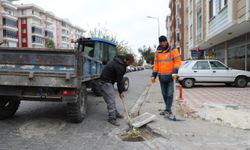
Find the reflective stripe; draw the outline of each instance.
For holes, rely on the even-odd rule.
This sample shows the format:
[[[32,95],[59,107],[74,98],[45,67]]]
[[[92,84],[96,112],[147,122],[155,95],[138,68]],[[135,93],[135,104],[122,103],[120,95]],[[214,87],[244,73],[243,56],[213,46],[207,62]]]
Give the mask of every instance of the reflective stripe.
[[[174,59],[181,58],[181,55],[179,55],[173,58]]]
[[[166,59],[162,60],[155,60],[155,62],[170,62],[174,60],[171,59]]]

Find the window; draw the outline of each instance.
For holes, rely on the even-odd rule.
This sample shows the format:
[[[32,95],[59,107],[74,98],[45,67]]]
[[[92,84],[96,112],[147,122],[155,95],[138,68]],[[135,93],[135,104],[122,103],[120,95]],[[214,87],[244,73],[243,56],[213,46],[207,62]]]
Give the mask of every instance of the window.
[[[210,70],[210,69],[209,65],[207,61],[200,61],[196,62],[196,63],[193,67],[192,69],[195,70]]]
[[[53,38],[53,32],[47,31],[46,29],[45,33],[45,37],[48,37]]]
[[[238,46],[240,47],[228,48],[228,66],[234,69],[236,69],[245,70],[245,66],[246,52],[245,46]]]
[[[180,42],[180,33],[176,33],[176,41],[179,42]]]
[[[202,9],[201,6],[202,8],[201,4],[201,0],[198,0],[197,3],[197,35],[201,34],[202,22]]]
[[[90,57],[94,57],[94,43],[87,43],[83,45],[83,50],[84,54]]]
[[[26,28],[22,28],[22,33],[27,33],[27,32]]]
[[[112,45],[105,43],[103,43],[103,60],[104,64],[111,60],[115,57],[116,53],[116,47]]]
[[[226,8],[227,2],[227,0],[219,0],[219,10],[222,10],[225,6]]]
[[[177,19],[176,22],[176,28],[180,28],[180,19]]]
[[[64,27],[66,27],[66,23],[65,22],[61,22],[61,25]]]
[[[227,5],[227,0],[224,0],[224,5]]]
[[[32,27],[32,33],[38,34],[42,34],[42,29],[36,27]]]
[[[22,38],[22,43],[27,43],[27,39],[26,38]]]
[[[247,49],[247,71],[250,71],[250,43],[247,47],[248,51]]]
[[[197,32],[200,33],[201,33],[202,23],[202,18],[201,14],[199,15],[198,15],[197,19],[198,17],[197,26]]]
[[[192,40],[193,31],[191,30],[193,30],[193,26],[191,24],[190,26],[190,40]]]
[[[4,29],[3,32],[3,37],[6,37],[16,39],[17,37],[17,32]]]
[[[226,70],[227,68],[227,67],[218,61],[210,61],[210,64],[213,70]]]
[[[115,57],[116,53],[116,47],[112,45],[109,45],[109,60],[111,60]]]
[[[179,13],[179,4],[177,4],[176,7],[176,14],[178,17]]]
[[[12,27],[17,27],[16,22],[16,21],[11,19],[5,18],[3,18],[3,25],[9,26]]]
[[[213,5],[213,0],[210,0],[209,3],[209,19],[211,19],[214,15],[214,11],[213,8],[214,10]]]
[[[40,37],[36,36],[32,36],[32,43],[44,44],[43,43],[43,39]]]
[[[22,19],[22,24],[26,24],[26,19]]]

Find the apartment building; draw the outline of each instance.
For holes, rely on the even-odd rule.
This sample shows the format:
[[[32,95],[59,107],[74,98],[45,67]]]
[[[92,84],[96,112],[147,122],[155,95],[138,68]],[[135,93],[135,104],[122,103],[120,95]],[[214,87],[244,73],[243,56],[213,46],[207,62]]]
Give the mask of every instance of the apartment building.
[[[46,47],[45,42],[48,39],[53,39],[56,48],[74,48],[74,46],[70,41],[75,40],[82,36],[86,31],[79,27],[72,24],[69,20],[56,17],[53,13],[45,10],[39,6],[34,4],[30,4],[14,5],[11,0],[0,0],[0,40],[1,46],[12,47],[25,47],[42,48]]]
[[[18,38],[17,35],[18,28],[17,27],[17,19],[16,15],[17,11],[17,7],[11,3],[11,1],[6,0],[2,0],[0,3],[0,40],[1,46],[13,47],[17,47]]]
[[[206,15],[206,1],[202,0],[189,0],[187,1],[186,2],[186,12],[188,17],[187,18],[187,25],[185,30],[187,30],[187,41],[188,39],[187,46],[188,50],[186,51],[189,53],[188,56],[189,58],[193,58],[204,59],[204,58],[206,51],[204,48],[203,44],[205,44],[207,35],[206,27],[207,28],[206,24],[207,20]]]
[[[188,46],[189,56],[193,59],[216,59],[220,60],[225,63],[232,68],[246,70],[250,71],[250,12],[250,0],[234,0],[230,1],[226,0],[188,0],[185,5],[188,16],[187,27],[184,32],[188,32]]]
[[[74,46],[71,42],[71,40],[73,40],[77,39],[81,37],[85,31],[79,27],[77,26],[72,25],[69,21],[70,20],[64,19],[57,19],[56,23],[57,33],[56,31],[57,43],[57,47],[66,48],[74,48]]]
[[[211,53],[213,58],[218,59],[224,62],[233,68],[237,69],[246,70],[250,71],[250,20],[249,16],[250,6],[250,0],[236,0],[232,1],[224,0],[219,1],[211,0],[207,0],[207,22],[208,20],[207,27],[207,40],[205,46],[206,50]]]
[[[25,5],[19,5],[18,8],[18,18],[19,37],[20,41],[19,43],[19,47],[35,47],[40,48],[45,47],[45,40],[49,38],[53,40],[55,44],[56,48],[63,48],[67,49],[70,48],[74,48],[70,41],[72,39],[76,39],[80,37],[85,31],[79,27],[72,25],[69,20],[57,18],[53,13],[46,11],[42,8],[36,5],[32,4],[27,4]]]
[[[168,16],[166,22],[167,32],[169,33],[167,33],[169,41],[172,47],[174,47],[178,48],[183,59],[184,59],[185,53],[185,48],[184,29],[185,25],[184,20],[184,10],[184,0],[170,0],[169,3],[169,7],[171,11],[171,13],[169,17]]]

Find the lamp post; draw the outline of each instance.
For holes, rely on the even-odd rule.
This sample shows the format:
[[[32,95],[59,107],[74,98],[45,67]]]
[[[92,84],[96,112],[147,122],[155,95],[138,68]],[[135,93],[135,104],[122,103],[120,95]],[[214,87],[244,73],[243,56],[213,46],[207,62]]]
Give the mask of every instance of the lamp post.
[[[160,22],[158,17],[147,16],[147,18],[152,19],[153,19],[157,20],[158,26],[158,37],[160,37]]]

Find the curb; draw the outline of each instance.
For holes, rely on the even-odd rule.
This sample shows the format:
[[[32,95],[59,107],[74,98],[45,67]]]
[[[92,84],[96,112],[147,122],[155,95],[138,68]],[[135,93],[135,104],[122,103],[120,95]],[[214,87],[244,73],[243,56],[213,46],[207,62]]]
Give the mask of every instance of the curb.
[[[133,119],[134,118],[138,116],[139,116],[140,110],[145,100],[152,85],[153,84],[148,83],[144,91],[140,96],[136,102],[135,104],[130,111],[130,115]]]

